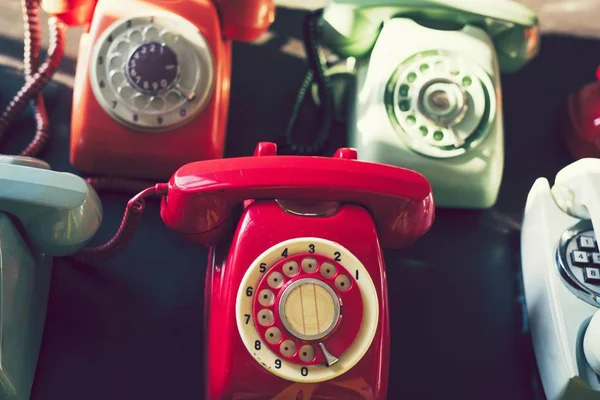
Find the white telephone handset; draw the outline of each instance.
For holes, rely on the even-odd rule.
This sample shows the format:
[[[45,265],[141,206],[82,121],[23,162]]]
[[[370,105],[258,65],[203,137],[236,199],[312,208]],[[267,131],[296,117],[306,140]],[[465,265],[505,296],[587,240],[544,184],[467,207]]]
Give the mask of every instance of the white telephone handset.
[[[521,245],[523,278],[529,323],[538,368],[547,400],[564,399],[600,398],[600,283],[600,251],[595,232],[600,232],[600,159],[582,159],[566,167],[557,174],[552,188],[546,178],[539,178],[532,187],[527,200],[521,236]]]

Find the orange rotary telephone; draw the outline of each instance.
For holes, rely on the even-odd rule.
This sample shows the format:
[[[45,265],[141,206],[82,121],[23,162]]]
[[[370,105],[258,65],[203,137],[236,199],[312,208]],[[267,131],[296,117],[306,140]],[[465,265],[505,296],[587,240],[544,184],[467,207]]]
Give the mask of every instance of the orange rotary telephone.
[[[274,20],[274,0],[41,0],[41,7],[67,25],[85,25],[86,29],[81,39],[74,90],[71,132],[70,159],[73,166],[81,172],[96,175],[143,179],[167,179],[181,165],[198,160],[219,158],[223,156],[229,99],[231,64],[231,40],[252,41],[264,32]]]

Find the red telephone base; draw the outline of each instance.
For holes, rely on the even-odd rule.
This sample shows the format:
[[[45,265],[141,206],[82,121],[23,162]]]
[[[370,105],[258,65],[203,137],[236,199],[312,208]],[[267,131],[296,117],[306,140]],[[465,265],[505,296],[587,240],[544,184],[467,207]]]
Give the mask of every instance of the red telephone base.
[[[290,214],[281,209],[275,201],[253,202],[244,212],[232,242],[211,249],[205,291],[206,312],[206,399],[254,398],[283,400],[294,399],[313,399],[382,400],[386,398],[389,360],[389,319],[384,264],[372,218],[364,208],[350,205],[343,206],[334,216],[324,218],[304,217]],[[324,366],[320,348],[316,342],[295,339],[274,321],[267,331],[258,320],[258,316],[264,316],[264,306],[271,307],[271,301],[280,302],[281,292],[274,298],[262,298],[266,291],[261,275],[274,286],[279,285],[271,276],[286,275],[284,270],[270,269],[278,264],[264,252],[274,247],[276,260],[319,259],[323,256],[332,259],[338,258],[346,265],[336,271],[338,278],[329,275],[331,271],[313,271],[299,260],[295,268],[301,271],[296,277],[312,273],[321,280],[337,281],[337,288],[344,290],[342,277],[359,286],[372,282],[376,294],[371,298],[361,290],[366,315],[355,314],[352,307],[343,308],[342,315],[348,329],[363,321],[373,329],[373,336],[364,349],[356,344],[341,355],[335,348],[347,348],[348,337],[334,337],[339,331],[334,331],[324,339],[328,350],[341,361],[329,367]],[[308,241],[304,249],[285,244],[294,238],[307,238],[314,241],[314,248]],[[248,271],[256,267],[257,281],[247,279]],[[362,327],[355,344],[370,333]],[[339,254],[326,246],[329,241],[339,247]],[[280,290],[293,283],[295,279],[284,276],[286,281]],[[357,269],[352,254],[364,265],[364,269]],[[315,361],[304,360],[306,347]],[[254,300],[268,302],[257,308],[253,307]],[[358,361],[351,366],[348,362],[354,353]],[[262,269],[257,261],[266,261]],[[269,338],[269,332],[275,332],[275,337]],[[318,379],[331,374],[331,379]],[[282,241],[284,248],[276,248]],[[376,321],[372,326],[368,321]],[[229,252],[224,248],[230,246]]]

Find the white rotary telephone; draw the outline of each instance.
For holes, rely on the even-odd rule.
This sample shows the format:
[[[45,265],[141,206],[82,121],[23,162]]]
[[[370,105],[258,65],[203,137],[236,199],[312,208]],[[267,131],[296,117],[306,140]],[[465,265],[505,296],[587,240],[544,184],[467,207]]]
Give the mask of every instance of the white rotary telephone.
[[[595,231],[600,229],[600,159],[582,159],[562,169],[557,175],[552,188],[546,178],[539,178],[534,184],[528,196],[521,235],[521,246],[523,277],[528,316],[536,359],[544,391],[548,400],[563,399],[600,399],[600,251]]]

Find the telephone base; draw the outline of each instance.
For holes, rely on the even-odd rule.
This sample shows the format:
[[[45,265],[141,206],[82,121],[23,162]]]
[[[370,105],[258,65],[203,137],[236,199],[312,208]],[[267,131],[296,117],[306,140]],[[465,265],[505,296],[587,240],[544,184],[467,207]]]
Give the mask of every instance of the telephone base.
[[[600,399],[600,380],[587,363],[583,351],[583,336],[590,319],[600,306],[595,306],[583,300],[567,287],[567,283],[561,278],[559,266],[557,262],[557,252],[561,235],[582,221],[568,215],[558,208],[550,190],[550,185],[546,179],[541,178],[536,181],[528,196],[521,237],[521,248],[524,292],[533,347],[543,388],[548,400],[569,399]]]
[[[36,261],[7,214],[0,213],[0,398],[10,400],[28,400],[32,389],[43,332],[52,271],[52,258],[41,255]]]
[[[466,26],[460,30],[444,31],[427,28],[408,18],[395,18],[386,22],[369,58],[357,63],[357,92],[350,112],[349,145],[357,149],[360,159],[412,169],[424,175],[431,184],[436,206],[441,207],[483,209],[492,207],[496,202],[502,178],[504,159],[504,145],[501,91],[497,58],[492,41],[484,31],[473,26]],[[404,42],[398,47],[397,37],[418,37],[418,40]],[[447,108],[443,111],[430,111],[436,101],[438,106]],[[440,99],[439,92],[447,89],[436,89],[441,86],[448,89]]]

